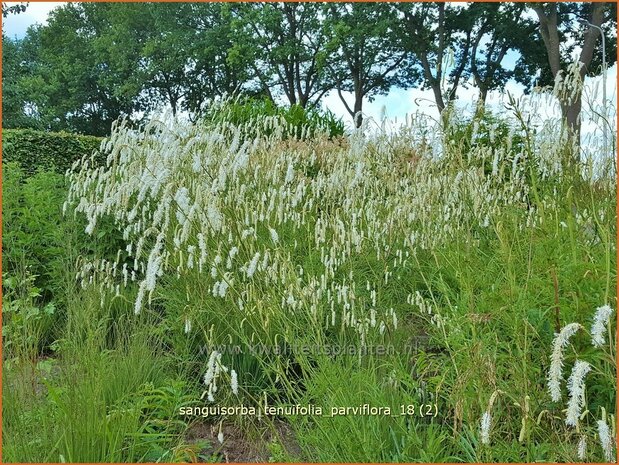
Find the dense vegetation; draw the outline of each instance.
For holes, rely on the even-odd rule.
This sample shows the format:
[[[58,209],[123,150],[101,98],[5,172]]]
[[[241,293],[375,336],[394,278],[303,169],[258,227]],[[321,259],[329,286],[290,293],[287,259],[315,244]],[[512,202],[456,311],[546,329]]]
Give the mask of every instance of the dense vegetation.
[[[209,461],[213,460],[400,461],[612,461],[616,400],[615,325],[604,305],[616,310],[616,167],[610,158],[594,173],[587,160],[575,163],[574,147],[551,121],[534,133],[517,118],[477,117],[465,124],[458,115],[440,131],[415,118],[397,132],[369,135],[366,127],[342,138],[331,138],[326,127],[303,139],[283,136],[289,124],[281,115],[257,116],[237,123],[215,115],[196,125],[156,119],[137,132],[120,124],[101,147],[109,161],[99,168],[88,155],[67,178],[48,171],[28,176],[15,164],[3,165],[3,330],[3,452],[5,461]],[[266,407],[281,408],[275,415],[203,413],[205,407]],[[390,408],[392,416],[370,414],[370,408]],[[234,104],[220,112],[234,118]],[[296,411],[296,404],[311,410],[306,416]]]
[[[67,3],[53,10],[46,25],[31,27],[23,39],[3,38],[2,283],[2,457],[5,462],[211,462],[215,461],[404,462],[614,462],[616,455],[617,168],[613,150],[616,119],[587,95],[583,81],[601,71],[598,26],[607,29],[607,57],[616,56],[616,5],[607,3],[330,3],[95,3]],[[401,125],[363,118],[363,104],[395,87],[431,89],[441,118],[413,114]],[[526,85],[526,92],[544,86],[563,118],[542,120],[536,98],[506,98],[501,115],[484,106],[489,91],[502,88],[510,78]],[[328,92],[337,93],[355,122],[354,130],[319,105]],[[468,115],[454,105],[458,88],[474,83],[480,104]],[[579,138],[581,116],[596,130],[586,143]],[[23,13],[23,5],[3,5],[3,16]],[[512,68],[504,58],[514,51],[519,58]],[[584,94],[590,111],[580,114]],[[604,145],[594,139],[604,130]]]

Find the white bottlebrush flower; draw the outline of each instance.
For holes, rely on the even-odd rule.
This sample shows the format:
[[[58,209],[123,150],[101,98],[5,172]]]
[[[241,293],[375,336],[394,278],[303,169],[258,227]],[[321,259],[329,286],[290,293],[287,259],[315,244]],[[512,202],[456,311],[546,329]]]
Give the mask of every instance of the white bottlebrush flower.
[[[231,389],[233,393],[233,394],[238,395],[238,377],[236,372],[233,368],[230,373],[231,377]]]
[[[213,286],[212,290],[212,294],[215,298],[216,297],[219,295],[219,291],[220,283],[219,281],[216,281]]]
[[[141,311],[143,304],[143,300],[145,292],[145,288],[146,282],[143,280],[140,284],[137,297],[135,302],[134,309],[134,314],[138,315]]]
[[[93,216],[94,217],[91,217],[87,226],[85,229],[85,233],[89,235],[92,235],[94,231],[96,224],[97,219]]]
[[[200,252],[200,259],[199,263],[202,264],[205,262],[207,254],[206,242],[205,239],[204,234],[200,232],[200,233],[197,234],[198,241],[198,245]]]
[[[222,444],[224,440],[224,436],[222,431],[219,431],[217,438],[220,444]]]
[[[209,386],[207,400],[210,402],[214,402],[215,400],[213,394],[214,389],[212,384]]]
[[[584,395],[585,393],[585,384],[584,379],[591,367],[586,361],[577,360],[574,365],[572,372],[568,380],[567,385],[570,396],[568,404],[566,419],[566,424],[569,426],[576,426],[583,406],[585,401]]]
[[[272,228],[269,229],[270,233],[271,239],[273,242],[273,243],[277,244],[279,240],[279,238],[278,234],[276,230]]]
[[[221,358],[221,354],[214,350],[211,354],[207,363],[207,370],[204,376],[204,385],[210,386],[218,374],[219,371],[218,366],[218,362]]]
[[[555,337],[553,344],[553,351],[551,357],[551,362],[548,377],[548,387],[552,400],[555,402],[559,401],[561,397],[561,387],[563,360],[563,350],[568,344],[570,339],[581,327],[581,325],[577,323],[570,323],[563,328]]]
[[[246,271],[247,277],[250,278],[253,276],[256,270],[260,256],[260,252],[256,252],[256,253],[249,264]]]
[[[196,247],[192,245],[189,245],[187,251],[188,251],[187,266],[188,269],[193,269],[194,265],[194,258]]]
[[[586,436],[582,435],[581,436],[578,444],[577,455],[579,460],[583,460],[584,462],[586,455]]]
[[[391,312],[392,317],[392,321],[394,329],[397,329],[398,325],[398,319],[396,314],[392,307],[390,310]]]
[[[497,150],[493,159],[492,172],[492,177],[496,177],[498,173],[498,168],[500,152]],[[460,173],[461,172],[457,173],[460,174]]]
[[[490,441],[490,432],[492,420],[490,412],[486,411],[483,415],[481,419],[480,428],[480,439],[482,444],[488,445]]]
[[[241,235],[241,239],[244,240],[248,237],[252,236],[253,235],[255,231],[254,228],[250,228],[252,227],[245,229],[244,229]]]
[[[192,328],[192,324],[190,319],[189,318],[185,318],[184,331],[187,335],[191,330]]]
[[[238,248],[235,246],[230,249],[226,263],[226,267],[227,269],[231,269],[232,267],[232,262],[234,259],[234,258],[238,252]]]
[[[224,280],[222,280],[219,284],[218,293],[219,297],[225,297],[227,290],[229,286],[228,282]]]
[[[287,184],[291,182],[294,178],[294,171],[293,166],[291,162],[290,161],[287,167],[287,170],[284,182],[284,184]]]
[[[615,462],[614,453],[614,441],[611,435],[609,428],[607,424],[604,420],[599,420],[597,421],[599,440],[603,450],[606,461],[611,462]]]
[[[207,210],[207,216],[209,223],[211,227],[214,231],[219,231],[222,227],[223,221],[223,217],[221,213],[217,207],[214,203],[209,203]]]
[[[183,225],[185,221],[190,208],[190,203],[191,203],[188,189],[184,187],[179,188],[174,197],[178,207],[176,214],[177,220]]]
[[[604,335],[609,319],[612,314],[613,310],[609,305],[603,305],[605,306],[598,307],[595,314],[593,323],[591,329],[592,342],[593,346],[600,347],[605,344],[605,339]]]

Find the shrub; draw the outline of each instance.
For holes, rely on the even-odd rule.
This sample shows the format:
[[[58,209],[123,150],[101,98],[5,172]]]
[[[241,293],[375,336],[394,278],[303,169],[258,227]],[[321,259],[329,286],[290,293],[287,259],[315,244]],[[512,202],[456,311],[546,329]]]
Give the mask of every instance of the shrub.
[[[17,162],[26,174],[32,175],[40,169],[53,171],[63,174],[70,168],[73,163],[86,155],[90,155],[99,148],[102,139],[98,137],[78,135],[63,132],[57,133],[39,131],[28,129],[4,129],[2,137],[2,158],[4,162]],[[102,164],[106,161],[103,155],[97,154],[94,161]]]
[[[318,132],[324,133],[330,138],[342,136],[344,132],[344,123],[331,112],[313,109],[305,109],[299,105],[293,105],[289,107],[279,106],[269,99],[260,99],[249,97],[241,97],[234,100],[225,100],[210,107],[206,114],[205,119],[214,123],[226,122],[236,126],[243,126],[247,125],[257,127],[259,123],[278,118],[282,124],[278,125],[267,124],[261,130],[262,134],[270,135],[276,127],[283,128],[282,139],[293,138],[304,139],[313,137]]]
[[[111,248],[113,256],[122,244],[120,234],[114,227],[111,220],[101,226],[100,234],[94,237],[85,235],[83,217],[63,214],[63,203],[68,195],[65,177],[53,171],[39,171],[29,177],[16,162],[2,164],[2,192],[3,196],[2,217],[3,242],[2,251],[3,290],[16,296],[13,300],[21,299],[28,302],[28,308],[43,308],[50,303],[62,310],[65,306],[68,292],[75,283],[76,261],[80,255],[98,252],[108,257],[108,244]],[[51,337],[48,333],[46,341],[51,342]]]
[[[526,142],[526,135],[518,126],[516,121],[507,117],[493,114],[489,110],[466,118],[452,110],[450,119],[445,129],[445,146],[460,153],[491,149],[492,151],[505,150],[511,162],[515,153],[525,154],[527,149]],[[492,159],[485,161],[485,170],[487,174],[492,171]]]
[[[67,267],[65,246],[68,242],[66,222],[62,217],[62,204],[66,195],[65,179],[61,175],[53,172],[39,172],[28,178],[16,163],[3,164],[3,261],[3,271],[13,276],[21,276],[26,273],[37,277],[36,284],[48,301],[62,285],[61,275]]]

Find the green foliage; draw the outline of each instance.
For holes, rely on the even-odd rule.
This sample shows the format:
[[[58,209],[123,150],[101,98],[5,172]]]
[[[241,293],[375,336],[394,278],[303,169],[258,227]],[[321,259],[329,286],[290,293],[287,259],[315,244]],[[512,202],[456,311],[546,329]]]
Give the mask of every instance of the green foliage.
[[[11,14],[19,14],[25,12],[28,4],[28,2],[20,2],[16,5],[10,5],[10,6],[6,3],[2,2],[2,16],[6,18],[8,16]]]
[[[94,4],[72,3],[53,9],[44,26],[30,27],[24,39],[8,42],[3,52],[3,63],[11,73],[3,73],[3,127],[23,127],[69,131],[102,136],[109,134],[112,122],[121,117],[137,122],[136,112],[149,112],[168,104],[174,111],[187,110],[199,115],[203,101],[246,87],[249,79],[247,62],[239,57],[232,59],[229,53],[232,37],[228,19],[221,4],[180,3],[172,5],[159,3],[125,4],[106,3]]]
[[[249,137],[251,137],[252,129],[257,129],[258,122],[265,122],[265,117],[275,119],[282,122],[283,132],[281,137],[285,139],[289,138],[306,139],[314,137],[318,133],[326,134],[329,138],[344,136],[344,123],[331,112],[314,109],[310,110],[305,109],[298,105],[287,107],[279,106],[266,97],[262,99],[247,97],[241,97],[234,100],[227,100],[222,103],[214,104],[206,113],[205,120],[215,123],[225,122],[240,127],[246,127],[250,132]],[[259,131],[264,135],[269,135],[273,133],[274,125],[266,125]]]
[[[384,357],[360,362],[354,357],[343,356],[338,360],[320,360],[314,369],[300,402],[323,406],[323,415],[299,416],[291,419],[293,427],[298,433],[307,460],[314,460],[322,462],[454,462],[456,457],[450,455],[450,442],[448,436],[432,418],[420,416],[418,406],[422,403],[425,389],[419,381],[410,376],[410,372],[403,366],[401,357]],[[382,407],[383,411],[375,410],[373,414],[363,414],[363,405],[369,407]],[[343,411],[342,407],[352,407],[360,410]],[[389,414],[384,409],[389,407]]]
[[[559,43],[551,45],[552,51],[547,50],[542,35],[546,32],[544,27],[539,27],[539,22],[535,21],[535,28],[528,28],[528,32],[514,37],[514,44],[520,55],[513,72],[516,80],[525,86],[527,93],[535,87],[554,86],[556,70],[552,70],[549,62],[556,61],[560,70],[565,70],[574,60],[574,52],[582,47],[587,39],[589,27],[575,22],[575,18],[581,18],[591,22],[594,4],[589,2],[563,2],[556,4],[536,4],[534,10],[538,10],[552,20],[555,26],[550,26],[550,34],[555,27]],[[607,67],[616,62],[617,54],[617,37],[609,31],[616,29],[617,5],[613,2],[606,2],[604,6],[602,29],[606,31],[605,40]],[[598,32],[593,31],[597,38],[597,42],[591,51],[591,62],[587,64],[583,75],[594,76],[600,74],[603,61],[602,50]],[[586,59],[581,55],[580,60]],[[552,56],[549,61],[549,52]]]
[[[577,358],[594,367],[586,379],[586,409],[578,431],[588,437],[587,460],[604,460],[596,435],[596,422],[616,408],[615,322],[611,318],[604,347],[593,347],[588,333],[595,308],[606,303],[616,309],[616,203],[614,178],[605,173],[596,179],[562,168],[552,138],[543,142],[517,115],[521,128],[490,112],[448,125],[441,157],[432,157],[419,148],[410,164],[412,137],[382,134],[366,142],[352,137],[336,144],[326,139],[328,125],[319,115],[276,107],[271,101],[240,99],[210,109],[205,122],[193,127],[180,124],[164,138],[146,128],[144,138],[111,139],[134,148],[137,156],[92,190],[92,205],[127,195],[128,201],[116,204],[117,224],[109,214],[99,217],[92,236],[84,235],[84,217],[60,214],[65,188],[60,174],[40,172],[28,177],[14,163],[4,166],[4,309],[6,313],[3,422],[4,458],[9,461],[152,462],[192,461],[203,456],[203,440],[187,446],[184,438],[189,420],[178,414],[180,406],[210,405],[200,397],[208,356],[220,350],[223,367],[215,394],[216,405],[321,406],[324,415],[285,415],[274,418],[223,417],[195,418],[205,429],[232,421],[239,430],[257,428],[261,439],[273,425],[286,423],[297,447],[288,449],[288,439],[268,437],[266,446],[272,461],[477,462],[575,461],[578,436],[565,423],[565,402],[551,402],[546,382],[554,333],[573,321],[583,325],[565,352],[564,379]],[[151,223],[126,242],[142,237],[141,250],[130,256],[117,228],[136,219],[122,214],[135,208],[138,213],[172,204],[161,247],[169,251],[153,292],[145,294],[140,314],[134,314],[138,283],[149,272],[138,261],[155,255]],[[79,256],[128,263],[137,280],[116,288],[122,277],[102,269],[76,287],[74,261]],[[224,164],[253,131],[269,130],[268,117],[285,122],[270,125],[274,138],[257,140],[242,169]],[[210,211],[210,216],[194,222],[181,215],[179,188],[187,186],[194,211]],[[165,181],[137,203],[145,171],[169,174]],[[343,407],[390,407],[393,416],[330,413]],[[214,197],[203,196],[213,165],[226,180]],[[486,410],[493,416],[488,445],[481,442],[479,424]],[[318,353],[311,348],[358,348],[368,347],[368,354]],[[73,176],[76,203],[89,194],[79,190],[89,172]],[[513,162],[520,153],[535,158],[537,164],[521,166]],[[192,248],[175,249],[177,235],[184,231]],[[280,142],[279,137],[307,137],[302,143]],[[229,229],[205,229],[211,221],[226,224]],[[434,407],[432,415],[419,415],[421,404]],[[543,172],[541,163],[551,161],[558,171]],[[214,291],[225,280],[230,283],[223,295]],[[389,354],[372,353],[378,346],[393,349]],[[147,161],[152,153],[176,156]],[[214,461],[233,436],[208,458]],[[232,386],[232,369],[238,376],[238,392]],[[350,326],[345,319],[354,317],[362,326]],[[203,240],[204,262],[197,261]],[[267,351],[248,352],[258,345]]]
[[[181,438],[187,426],[177,415],[178,408],[188,402],[185,384],[171,376],[170,364],[161,355],[157,341],[144,336],[138,324],[125,325],[115,342],[108,344],[102,332],[102,327],[84,316],[98,307],[96,291],[86,290],[70,305],[68,329],[55,358],[36,363],[30,370],[18,362],[6,364],[3,371],[3,428],[4,460],[11,462],[169,462],[188,461],[197,454],[191,447],[183,445]],[[75,335],[85,333],[89,334],[85,340]]]
[[[266,2],[261,4],[239,3],[231,8],[232,18],[230,25],[236,37],[231,50],[234,57],[244,59],[251,71],[250,76],[258,81],[260,89],[272,98],[278,93],[286,98],[290,105],[299,105],[304,108],[316,106],[323,95],[334,87],[333,78],[325,70],[333,58],[327,52],[328,32],[325,27],[320,4],[311,2],[285,3]]]
[[[23,85],[25,76],[28,72],[29,61],[25,50],[27,47],[27,41],[12,39],[3,35],[2,38],[2,67],[3,71],[2,78],[2,128],[17,128],[38,127],[38,122],[26,113],[26,107],[30,101],[26,87]]]
[[[328,36],[330,40],[326,50],[330,53],[327,69],[340,98],[349,114],[355,119],[358,128],[361,124],[360,112],[365,98],[371,100],[377,95],[386,93],[395,85],[402,87],[411,86],[418,78],[416,70],[405,60],[409,54],[399,46],[394,34],[397,34],[393,26],[396,21],[396,12],[391,5],[386,4],[340,3],[332,3],[325,7],[325,26],[329,32]],[[354,93],[354,101],[351,105],[342,94],[343,90]]]
[[[33,357],[48,352],[58,334],[59,324],[63,322],[67,303],[76,285],[75,278],[78,256],[99,251],[106,256],[115,255],[122,242],[111,221],[107,222],[95,237],[86,236],[81,218],[63,214],[62,210],[67,191],[64,176],[54,172],[40,171],[28,177],[15,161],[2,165],[3,179],[2,187],[3,207],[2,224],[3,234],[2,249],[4,328],[3,341],[11,356],[25,351]],[[6,131],[12,134],[25,131]]]
[[[102,139],[98,137],[77,135],[63,132],[54,133],[25,129],[3,129],[2,134],[2,159],[4,163],[16,162],[26,174],[31,175],[40,170],[48,170],[63,174],[71,167],[73,163],[80,160],[84,157],[95,153],[94,162],[100,164],[105,164],[105,155],[98,152]]]
[[[37,295],[39,302],[50,302],[54,296],[63,295],[65,282],[63,277],[68,267],[71,267],[69,249],[73,235],[69,223],[62,218],[62,206],[66,193],[63,176],[55,173],[41,172],[27,178],[15,163],[3,164],[3,252],[2,256],[3,272],[14,279],[23,282],[27,288],[30,281],[38,289]],[[14,288],[18,288],[18,283],[14,282]]]
[[[447,123],[444,130],[444,145],[450,153],[457,157],[465,153],[467,157],[466,164],[473,164],[477,162],[477,154],[484,154],[479,161],[486,174],[491,175],[493,168],[493,160],[497,151],[504,153],[507,160],[512,162],[515,156],[523,158],[527,156],[527,133],[517,126],[515,121],[494,114],[486,109],[468,117],[464,117],[460,114],[453,112],[446,119]]]
[[[36,107],[37,118],[42,122],[44,128],[51,130],[67,130],[73,132],[102,136],[109,134],[112,122],[121,117],[129,116],[136,108],[134,102],[140,90],[128,88],[125,83],[130,78],[125,68],[114,66],[112,50],[99,42],[98,37],[109,28],[109,20],[105,13],[113,7],[109,4],[101,4],[99,8],[74,3],[70,3],[51,11],[46,25],[28,31],[27,40],[30,35],[38,44],[36,65],[26,81]]]
[[[2,279],[3,289],[3,303],[2,307],[3,315],[3,347],[7,358],[16,357],[31,361],[35,361],[49,343],[53,341],[53,325],[56,308],[54,302],[49,302],[43,306],[39,303],[41,295],[39,289],[34,286],[36,275],[27,275],[21,280],[16,276],[5,274]]]
[[[472,77],[483,101],[490,90],[503,88],[506,80],[513,77],[530,88],[555,82],[548,64],[556,59],[564,70],[575,47],[585,47],[586,75],[598,75],[601,63],[601,47],[585,39],[594,37],[575,22],[577,18],[593,20],[591,3],[562,2],[559,7],[544,6],[557,25],[556,51],[546,51],[537,19],[528,14],[535,4],[495,4],[471,3],[462,8],[434,2],[379,5],[342,4],[326,5],[311,2],[222,4],[217,2],[153,3],[70,2],[51,11],[45,25],[31,27],[22,40],[3,39],[3,128],[27,127],[50,130],[65,130],[96,135],[108,135],[113,121],[123,117],[138,123],[142,115],[166,106],[174,113],[186,110],[194,120],[200,117],[207,101],[239,91],[272,99],[285,98],[290,104],[313,109],[329,91],[337,91],[351,116],[361,111],[364,102],[396,85],[409,88],[419,84],[432,89],[439,112],[455,99],[458,87]],[[602,25],[608,33],[616,24],[616,4],[595,7],[604,9]],[[507,52],[516,50],[522,56],[512,71],[502,65]],[[607,56],[609,66],[615,61],[616,39],[613,34],[607,34]],[[346,101],[342,91],[352,91],[355,102]],[[19,5],[3,9],[20,11]]]

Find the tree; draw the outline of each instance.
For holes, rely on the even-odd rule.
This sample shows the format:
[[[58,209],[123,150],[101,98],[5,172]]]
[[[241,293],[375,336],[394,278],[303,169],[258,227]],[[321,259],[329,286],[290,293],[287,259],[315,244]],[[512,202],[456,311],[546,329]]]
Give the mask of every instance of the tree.
[[[526,6],[521,3],[472,3],[469,8],[469,13],[474,21],[473,37],[470,58],[470,70],[476,86],[479,90],[478,109],[483,109],[489,91],[504,87],[509,78],[513,76],[513,71],[506,70],[501,64],[509,50],[517,48],[522,37],[527,37],[534,32],[535,24],[523,15]]]
[[[229,52],[232,46],[230,19],[223,4],[214,3],[114,3],[103,5],[94,3],[88,6],[91,15],[101,16],[107,25],[94,40],[98,51],[110,61],[110,72],[114,71],[125,77],[117,91],[134,96],[134,110],[147,113],[163,106],[169,106],[174,116],[183,110],[190,112],[190,116],[197,117],[201,112],[204,102],[217,96],[240,89],[248,78],[244,63],[236,63],[230,60]]]
[[[20,41],[11,39],[3,35],[2,38],[2,98],[2,128],[11,128],[28,127],[24,122],[25,118],[24,111],[24,105],[25,95],[19,85],[19,81],[22,75],[20,64],[21,59],[20,55]]]
[[[388,92],[393,85],[402,84],[414,80],[404,70],[408,52],[396,46],[394,25],[397,20],[396,12],[391,5],[386,4],[340,3],[328,3],[324,11],[326,27],[331,40],[327,48],[330,57],[326,68],[342,102],[348,112],[354,119],[358,128],[362,121],[361,113],[364,99],[372,100],[375,95]],[[354,102],[352,106],[345,99],[343,91],[353,92]],[[408,68],[409,74],[413,68]]]
[[[242,56],[234,55],[235,37],[231,24],[233,19],[230,5],[223,3],[191,3],[192,12],[185,17],[185,22],[194,34],[188,38],[190,49],[190,58],[187,73],[189,84],[185,108],[198,117],[204,109],[204,103],[219,96],[240,93],[251,94],[249,83],[251,79],[250,70],[250,64]]]
[[[327,39],[320,12],[322,7],[316,3],[244,3],[235,5],[230,11],[233,17],[232,26],[236,38],[232,53],[237,60],[242,60],[250,65],[253,77],[257,80],[262,90],[269,98],[273,99],[272,87],[281,90],[291,105],[299,105],[304,108],[315,106],[323,95],[334,87],[326,78],[325,63],[327,56],[325,46]]]
[[[142,4],[97,2],[93,3],[68,3],[52,11],[47,25],[30,29],[22,42],[8,43],[4,59],[11,73],[4,73],[3,80],[9,99],[5,101],[4,123],[8,124],[58,130],[63,129],[97,135],[108,134],[114,120],[123,117],[136,121],[162,106],[169,106],[174,114],[187,109],[193,118],[199,116],[205,101],[242,88],[248,80],[247,63],[232,56],[232,32],[226,6],[219,4],[183,3],[179,4],[151,3]],[[20,51],[27,45],[28,53]]]
[[[181,21],[188,12],[190,5],[186,4],[146,3],[113,3],[105,5],[93,3],[86,7],[92,18],[100,16],[107,26],[93,40],[102,58],[106,54],[111,67],[108,72],[113,70],[127,78],[117,91],[134,96],[136,110],[147,112],[163,105],[169,105],[174,116],[180,110],[187,93],[190,79],[187,74],[189,63],[189,48],[191,43],[188,26]]]
[[[552,85],[560,76],[564,77],[571,62],[573,53],[579,49],[577,77],[582,83],[586,76],[598,74],[601,61],[601,51],[598,46],[600,33],[597,29],[583,26],[578,27],[576,19],[584,19],[599,27],[609,23],[616,25],[616,3],[549,3],[529,4],[538,19],[537,35],[523,45],[520,49],[522,56],[518,63],[516,77],[520,82],[533,86],[532,77],[536,75],[536,71],[540,71],[537,85]],[[560,97],[560,106],[567,130],[578,139],[580,132],[580,116],[582,104],[582,86],[576,86],[568,92],[563,92]],[[616,35],[607,39],[607,59],[611,65],[616,59]]]
[[[462,80],[466,78],[467,65],[471,51],[472,39],[472,17],[466,7],[458,5],[442,3],[402,3],[397,5],[401,13],[399,37],[403,48],[409,51],[421,65],[424,82],[424,88],[430,88],[433,92],[438,111],[442,114],[445,109],[456,97],[456,92]]]
[[[100,36],[107,25],[105,17],[98,15],[92,4],[81,4],[69,3],[50,12],[47,26],[29,29],[24,40],[37,44],[32,54],[37,60],[24,83],[33,102],[33,112],[43,128],[54,130],[67,130],[95,135],[107,135],[113,122],[120,117],[132,115],[135,95],[124,93],[123,84],[127,78],[112,67],[108,51],[98,46],[96,38]]]
[[[28,46],[24,47],[26,41],[7,37],[3,32],[2,39],[2,124],[2,128],[37,128],[38,124],[31,114],[31,107],[28,96],[22,80],[31,72],[32,60],[28,53],[24,53],[24,48],[32,49]],[[2,2],[2,16],[6,18],[9,14],[17,14],[25,12],[28,2],[22,2],[17,5],[8,5]]]

